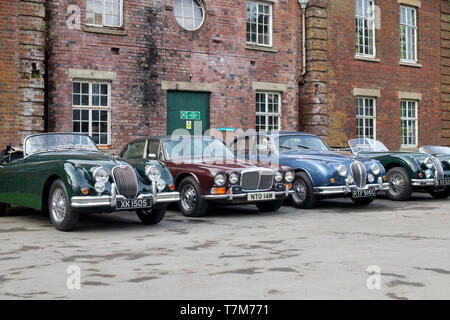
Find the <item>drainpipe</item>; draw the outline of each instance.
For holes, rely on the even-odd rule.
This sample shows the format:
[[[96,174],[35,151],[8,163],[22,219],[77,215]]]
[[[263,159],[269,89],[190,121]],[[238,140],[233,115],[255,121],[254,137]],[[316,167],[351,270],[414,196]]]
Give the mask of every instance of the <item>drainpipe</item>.
[[[300,75],[304,76],[306,73],[306,7],[309,2],[309,0],[298,0],[299,3],[301,7],[302,25],[302,54],[303,58],[302,65],[302,74]]]

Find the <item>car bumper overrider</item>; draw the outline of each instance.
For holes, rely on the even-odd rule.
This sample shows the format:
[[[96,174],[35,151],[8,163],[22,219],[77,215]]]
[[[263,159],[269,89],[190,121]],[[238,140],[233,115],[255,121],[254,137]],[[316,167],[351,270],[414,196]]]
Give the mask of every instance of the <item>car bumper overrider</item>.
[[[117,200],[127,200],[123,195],[117,195],[116,190],[115,184],[112,184],[112,190],[111,195],[105,196],[75,196],[71,198],[71,206],[75,208],[103,207],[108,207],[115,208],[116,206]],[[158,193],[154,190],[153,194],[140,194],[136,199],[152,198],[152,205],[169,203],[176,202],[180,200],[180,196],[179,192],[168,192]]]

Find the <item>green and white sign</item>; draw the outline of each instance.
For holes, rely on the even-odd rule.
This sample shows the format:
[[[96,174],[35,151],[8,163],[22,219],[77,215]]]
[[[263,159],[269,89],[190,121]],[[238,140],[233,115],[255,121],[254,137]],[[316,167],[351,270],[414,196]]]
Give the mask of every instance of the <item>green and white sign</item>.
[[[201,113],[198,111],[180,111],[180,119],[183,120],[201,120]]]

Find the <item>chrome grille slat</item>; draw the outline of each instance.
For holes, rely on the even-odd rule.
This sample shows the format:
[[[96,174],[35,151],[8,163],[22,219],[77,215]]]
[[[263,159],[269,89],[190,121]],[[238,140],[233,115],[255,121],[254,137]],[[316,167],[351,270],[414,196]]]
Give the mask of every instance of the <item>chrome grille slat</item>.
[[[241,173],[241,186],[244,191],[253,191],[270,190],[273,184],[274,174],[273,170],[269,169],[257,168],[259,169],[255,169],[245,170]]]
[[[136,198],[138,191],[138,183],[137,179],[136,174],[133,168],[127,166],[124,168],[120,167],[116,167],[112,170],[114,178],[116,183],[118,194],[119,194],[127,198]]]
[[[367,171],[365,166],[362,162],[356,161],[350,165],[355,185],[359,188],[364,188],[366,184],[367,178]]]

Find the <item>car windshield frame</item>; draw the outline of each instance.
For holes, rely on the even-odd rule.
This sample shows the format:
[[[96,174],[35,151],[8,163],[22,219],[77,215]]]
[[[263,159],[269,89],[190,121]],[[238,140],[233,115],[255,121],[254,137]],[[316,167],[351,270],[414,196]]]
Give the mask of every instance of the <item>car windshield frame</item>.
[[[272,145],[276,152],[281,153],[293,151],[304,151],[325,152],[329,152],[330,150],[327,145],[323,140],[316,136],[312,135],[293,134],[291,135],[279,135],[271,139],[272,141]],[[291,137],[300,137],[308,139],[310,138],[315,139],[319,141],[323,147],[324,148],[317,149],[313,149],[308,145],[304,145],[303,147],[299,145],[295,148],[291,146],[286,146],[291,148],[292,149],[286,148],[280,148],[280,144],[279,142],[281,138],[288,138]]]
[[[441,154],[450,155],[450,147],[444,146],[423,146],[419,148],[419,152],[421,152],[429,154]],[[445,153],[444,151],[445,149]]]
[[[369,138],[358,138],[354,139],[348,140],[348,143],[353,154],[357,155],[362,152],[388,152],[389,150],[381,141]]]
[[[164,151],[164,158],[170,161],[173,161],[179,158],[182,159],[211,158],[234,159],[234,154],[221,140],[212,138],[183,138],[178,139],[171,139],[167,140],[162,143]],[[202,154],[195,154],[198,148],[194,147],[195,148],[190,147],[190,154],[179,156],[174,158],[171,153],[169,154],[176,145],[169,148],[171,149],[169,152],[168,143],[183,143],[187,141],[190,141],[190,146],[196,141],[202,141]],[[219,143],[223,148],[223,153],[219,155],[205,155],[204,151],[203,142]],[[209,145],[206,147],[211,148],[211,146]],[[214,150],[213,148],[209,150]]]
[[[24,141],[23,147],[24,157],[30,156],[38,153],[64,151],[71,150],[93,152],[100,152],[95,143],[91,137],[83,134],[71,133],[46,133],[42,134],[37,134],[26,137]],[[49,144],[47,140],[62,136],[72,136],[72,140],[75,137],[80,138],[80,144],[73,143],[64,143],[66,144],[59,143]],[[32,151],[28,151],[32,148],[29,144],[35,139],[39,139],[40,137],[42,145],[46,139],[47,146],[40,148],[36,148]],[[91,143],[82,143],[81,139],[86,139],[86,141]]]

